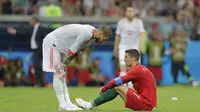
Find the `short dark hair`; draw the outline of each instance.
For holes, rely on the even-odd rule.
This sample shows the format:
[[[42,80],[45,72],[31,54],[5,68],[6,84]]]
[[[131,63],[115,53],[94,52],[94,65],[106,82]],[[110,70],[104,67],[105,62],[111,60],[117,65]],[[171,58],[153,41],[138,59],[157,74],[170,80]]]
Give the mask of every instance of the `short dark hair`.
[[[140,55],[137,49],[129,49],[125,51],[126,54],[127,52],[132,59],[133,57],[136,58],[137,62],[139,59]]]
[[[108,38],[112,36],[112,28],[111,27],[107,25],[104,25],[98,28],[103,34],[104,35],[108,37]]]

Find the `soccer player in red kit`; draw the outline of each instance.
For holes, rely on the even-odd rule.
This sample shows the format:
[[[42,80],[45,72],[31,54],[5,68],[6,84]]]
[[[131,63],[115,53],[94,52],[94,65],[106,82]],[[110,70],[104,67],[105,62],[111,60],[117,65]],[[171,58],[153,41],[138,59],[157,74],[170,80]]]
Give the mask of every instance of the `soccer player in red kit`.
[[[103,87],[100,90],[100,96],[98,96],[95,100],[88,102],[85,101],[80,98],[76,98],[76,101],[79,106],[85,109],[91,109],[107,102],[114,99],[116,96],[120,95],[123,100],[124,100],[125,104],[126,107],[137,111],[144,111],[144,110],[148,111],[152,111],[153,108],[156,107],[156,83],[153,74],[145,67],[138,62],[140,55],[139,57],[139,52],[135,49],[130,49],[125,51],[125,59],[124,59],[126,67],[130,67],[130,70],[128,71],[126,75],[118,77],[114,79],[109,82]],[[124,84],[131,81],[133,83],[134,89],[128,87],[123,85]]]

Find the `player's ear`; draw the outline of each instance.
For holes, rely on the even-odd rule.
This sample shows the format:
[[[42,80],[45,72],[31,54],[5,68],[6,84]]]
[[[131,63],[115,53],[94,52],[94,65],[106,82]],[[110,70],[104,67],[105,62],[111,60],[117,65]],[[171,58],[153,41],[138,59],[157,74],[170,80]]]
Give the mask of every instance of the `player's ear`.
[[[134,57],[131,59],[134,61],[137,59]]]

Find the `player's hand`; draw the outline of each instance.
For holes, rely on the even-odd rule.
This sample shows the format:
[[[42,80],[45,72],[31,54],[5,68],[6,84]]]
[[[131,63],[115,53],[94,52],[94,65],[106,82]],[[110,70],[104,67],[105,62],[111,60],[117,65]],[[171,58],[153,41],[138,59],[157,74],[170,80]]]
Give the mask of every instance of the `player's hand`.
[[[8,27],[7,30],[7,32],[13,35],[14,35],[18,32],[17,31],[16,29],[12,27]]]
[[[107,90],[108,89],[104,86],[105,87],[101,87],[99,93],[100,94],[101,94]]]
[[[60,65],[55,65],[54,68],[56,74],[66,74],[65,69],[65,65],[61,63]]]

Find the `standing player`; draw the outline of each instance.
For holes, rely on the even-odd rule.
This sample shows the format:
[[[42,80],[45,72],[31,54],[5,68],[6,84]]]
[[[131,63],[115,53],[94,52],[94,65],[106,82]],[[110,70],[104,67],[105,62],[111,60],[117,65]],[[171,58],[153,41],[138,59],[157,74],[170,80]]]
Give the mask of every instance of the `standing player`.
[[[120,76],[122,76],[126,74],[126,69],[125,64],[123,60],[124,58],[124,54],[125,50],[129,49],[133,49],[142,50],[144,45],[143,46],[145,37],[145,31],[143,27],[143,22],[141,20],[134,17],[134,8],[130,7],[129,6],[126,10],[125,15],[126,13],[126,18],[120,20],[118,23],[116,31],[116,34],[114,48],[114,55],[119,58],[120,68]]]
[[[114,99],[119,94],[124,101],[126,107],[137,111],[144,110],[151,111],[155,106],[156,108],[156,85],[155,80],[153,75],[147,68],[142,65],[140,65],[138,61],[139,59],[139,52],[135,49],[125,50],[125,59],[124,59],[126,67],[130,67],[131,68],[127,73],[126,75],[116,78],[107,83],[105,86],[101,88],[101,95],[96,98],[95,100],[88,102],[85,101],[80,98],[76,98],[76,101],[79,106],[85,109],[91,109],[107,102]],[[123,85],[121,85],[130,81],[133,83],[135,90],[134,90]]]
[[[71,61],[72,60],[84,50],[84,48],[91,44],[94,40],[97,43],[101,43],[107,40],[112,35],[112,31],[110,27],[105,25],[97,29],[94,27],[89,25],[71,24],[70,25],[66,25],[59,28],[50,33],[44,38],[43,43],[43,71],[49,72],[53,72],[54,74],[53,81],[53,85],[57,98],[59,102],[59,110],[79,110],[81,109],[71,103],[69,96],[67,87],[66,82],[66,74],[64,70],[64,66],[67,66]]]

